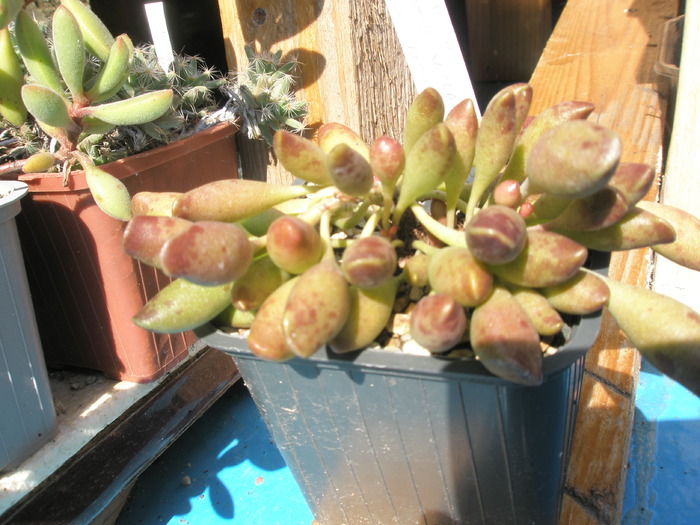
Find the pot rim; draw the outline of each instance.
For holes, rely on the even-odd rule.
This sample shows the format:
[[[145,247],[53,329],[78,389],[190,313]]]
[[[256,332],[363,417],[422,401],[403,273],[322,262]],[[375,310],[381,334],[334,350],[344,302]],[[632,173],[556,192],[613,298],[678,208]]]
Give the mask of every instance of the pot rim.
[[[462,378],[468,374],[470,380],[500,383],[511,387],[530,388],[503,380],[490,373],[478,360],[416,355],[370,348],[341,354],[335,352],[326,345],[308,358],[294,358],[285,362],[294,367],[313,366],[331,368],[371,370],[380,371],[384,374],[391,374],[451,377]],[[545,379],[566,370],[592,347],[597,338],[601,324],[602,310],[592,314],[580,316],[579,321],[572,326],[571,338],[553,354],[544,357],[543,372]],[[210,346],[238,358],[264,360],[254,355],[248,348],[244,335],[226,332],[208,323],[195,329],[195,335]],[[591,251],[587,267],[603,275],[607,275],[610,253]]]
[[[21,210],[20,199],[24,197],[28,191],[28,185],[20,181],[0,181],[0,223],[3,223],[15,217]]]

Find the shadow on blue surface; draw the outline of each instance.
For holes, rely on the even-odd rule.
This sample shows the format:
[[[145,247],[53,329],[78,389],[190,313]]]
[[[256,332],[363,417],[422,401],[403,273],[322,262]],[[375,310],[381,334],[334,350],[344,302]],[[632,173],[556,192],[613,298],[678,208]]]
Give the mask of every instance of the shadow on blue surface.
[[[622,525],[695,525],[700,515],[700,399],[684,388],[660,373],[647,362],[643,362],[637,389],[635,416],[623,508]]]
[[[214,523],[309,525],[313,518],[297,486],[286,467],[242,381],[239,381],[227,392],[140,477],[116,523],[122,525],[161,523],[186,524]]]

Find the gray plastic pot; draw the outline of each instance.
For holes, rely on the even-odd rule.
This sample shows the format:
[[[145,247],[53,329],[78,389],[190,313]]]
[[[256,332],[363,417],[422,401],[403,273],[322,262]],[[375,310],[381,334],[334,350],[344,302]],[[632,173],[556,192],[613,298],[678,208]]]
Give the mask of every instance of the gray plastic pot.
[[[15,181],[0,181],[0,321],[2,325],[0,332],[0,398],[3,407],[0,419],[0,472],[12,469],[54,437],[57,429],[55,412],[28,284],[15,221],[16,215],[21,211],[20,200],[27,192],[27,184]]]
[[[545,381],[540,387],[521,387],[493,377],[478,361],[443,359],[372,350],[339,355],[324,347],[309,359],[293,359],[284,363],[269,362],[252,355],[243,337],[205,326],[195,331],[208,345],[231,354],[276,443],[316,519],[324,525],[389,524],[556,524],[559,516],[564,481],[580,395],[585,355],[597,337],[601,314],[580,319],[569,342],[555,354],[544,359]],[[606,255],[593,263],[605,268],[608,259]]]

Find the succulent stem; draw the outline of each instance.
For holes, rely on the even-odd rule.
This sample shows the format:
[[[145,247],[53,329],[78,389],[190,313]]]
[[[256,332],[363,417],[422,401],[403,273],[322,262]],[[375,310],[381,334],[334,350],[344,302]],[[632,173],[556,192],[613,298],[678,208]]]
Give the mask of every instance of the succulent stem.
[[[423,226],[427,231],[444,243],[450,246],[457,246],[466,247],[466,242],[464,232],[459,231],[449,228],[432,218],[419,203],[413,203],[410,207],[416,218]]]

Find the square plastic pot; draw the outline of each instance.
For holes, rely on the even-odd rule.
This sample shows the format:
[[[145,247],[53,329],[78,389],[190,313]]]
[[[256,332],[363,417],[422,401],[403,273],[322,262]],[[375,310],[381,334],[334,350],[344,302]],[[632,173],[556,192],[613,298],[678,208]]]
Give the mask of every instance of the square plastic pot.
[[[293,476],[318,522],[325,524],[475,524],[518,523],[543,525],[557,523],[583,377],[585,354],[597,337],[601,315],[580,319],[568,343],[544,361],[545,381],[540,387],[523,387],[495,378],[476,361],[443,359],[372,350],[339,355],[324,347],[309,359],[293,359],[284,363],[266,361],[251,354],[243,337],[205,326],[195,331],[208,345],[231,354]]]
[[[27,174],[19,178],[29,186],[29,198],[25,200],[18,226],[25,256],[27,271],[47,363],[51,366],[72,366],[100,370],[109,378],[137,382],[147,382],[157,379],[188,356],[188,348],[196,339],[192,333],[165,335],[152,334],[134,325],[131,319],[151,297],[171,281],[160,272],[136,261],[122,251],[122,234],[126,224],[104,214],[96,205],[87,187],[84,173],[77,171],[71,174],[68,186],[64,188],[60,174]],[[140,191],[166,191],[183,192],[205,183],[238,176],[235,137],[238,128],[228,124],[221,124],[179,141],[101,167],[122,180],[132,195]]]
[[[0,419],[0,472],[12,469],[52,439],[57,430],[56,417],[34,312],[32,305],[15,218],[21,209],[20,200],[27,192],[26,184],[19,182],[0,181],[0,318],[2,325],[0,332],[0,398],[3,407]]]

